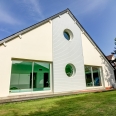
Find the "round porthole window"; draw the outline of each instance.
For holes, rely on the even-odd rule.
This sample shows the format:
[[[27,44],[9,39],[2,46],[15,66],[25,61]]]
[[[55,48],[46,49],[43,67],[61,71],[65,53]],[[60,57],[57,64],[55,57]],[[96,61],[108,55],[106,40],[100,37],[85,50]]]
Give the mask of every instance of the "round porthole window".
[[[66,40],[67,39],[69,41],[73,39],[73,34],[69,29],[65,29],[63,33],[63,34]]]
[[[64,31],[64,37],[68,40],[70,40],[70,36],[69,33]]]
[[[68,77],[74,76],[75,72],[76,74],[76,70],[74,66],[75,65],[70,64],[67,64],[65,68],[65,72]]]

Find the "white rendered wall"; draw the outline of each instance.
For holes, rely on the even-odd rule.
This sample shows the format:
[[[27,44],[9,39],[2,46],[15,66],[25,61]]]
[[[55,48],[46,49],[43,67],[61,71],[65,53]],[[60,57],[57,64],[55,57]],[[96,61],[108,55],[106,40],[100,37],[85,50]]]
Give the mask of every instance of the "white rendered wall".
[[[110,87],[114,82],[115,84],[114,74],[113,69],[110,65],[106,60],[105,58],[101,57],[101,55],[98,51],[97,48],[95,48],[85,35],[81,33],[82,39],[83,52],[84,58],[84,63],[85,65],[100,66],[102,67],[102,75],[104,76],[102,76],[105,86],[106,87]]]
[[[22,35],[22,39],[21,39],[18,37],[6,43],[7,46],[5,48],[2,44],[0,47],[0,55],[1,53],[0,60],[0,97],[4,97],[9,95],[9,91],[10,81],[11,72],[12,58],[25,59],[33,60],[44,61],[52,61],[52,23],[49,23],[49,22],[45,24],[26,33]]]
[[[82,49],[81,34],[81,32],[79,28],[72,18],[68,15],[70,14],[64,13],[66,14],[61,15],[60,19],[59,17],[56,18],[52,21],[53,25],[53,73],[54,81],[53,79],[54,87],[54,92],[59,92],[72,91],[81,90],[86,88],[84,69],[84,65]],[[72,77],[68,77],[65,72],[65,66],[69,63],[71,63],[75,66],[76,70],[76,74]],[[72,41],[69,41],[64,38],[63,31],[66,29],[70,29],[72,32],[74,37]]]

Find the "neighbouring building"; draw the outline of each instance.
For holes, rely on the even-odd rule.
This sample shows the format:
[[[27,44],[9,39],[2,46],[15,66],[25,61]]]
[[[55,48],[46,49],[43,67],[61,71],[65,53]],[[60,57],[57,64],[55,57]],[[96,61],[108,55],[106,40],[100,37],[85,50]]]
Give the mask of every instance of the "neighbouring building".
[[[9,96],[16,95],[39,93],[58,93],[76,91],[90,89],[101,89],[110,88],[115,82],[114,71],[113,67],[104,54],[90,36],[74,16],[69,9],[67,9],[49,18],[16,33],[0,41],[0,55],[1,53],[0,62],[0,97],[5,97]]]
[[[115,81],[116,79],[116,59],[114,54],[110,54],[112,55],[108,55],[107,58],[114,68],[115,70],[114,69]],[[114,86],[116,89],[116,84]]]
[[[112,55],[108,55],[107,58],[114,68],[116,67],[116,62],[114,60],[116,59],[114,55],[115,54],[110,54]]]

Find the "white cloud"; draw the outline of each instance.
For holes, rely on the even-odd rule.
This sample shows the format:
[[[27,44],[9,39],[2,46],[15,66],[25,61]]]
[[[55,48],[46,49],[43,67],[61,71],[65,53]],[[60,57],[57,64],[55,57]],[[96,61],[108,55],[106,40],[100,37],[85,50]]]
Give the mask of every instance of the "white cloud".
[[[108,2],[107,0],[95,0],[90,2],[90,0],[88,0],[89,2],[87,5],[86,9],[85,7],[85,12],[89,12],[87,13],[92,12],[95,10],[100,10],[105,8]]]
[[[21,22],[10,14],[13,14],[9,12],[6,7],[2,4],[0,4],[0,22],[3,23],[12,24],[12,25],[16,24],[20,24]]]
[[[30,1],[32,4],[34,8],[35,12],[37,12],[42,18],[43,16],[41,8],[39,1],[39,0],[38,1],[37,3],[37,0],[30,0]]]
[[[24,5],[24,3],[27,8],[26,10],[28,10],[30,15],[32,15],[34,17],[38,18],[38,17],[43,19],[44,17],[43,13],[42,15],[42,10],[39,0],[28,0],[28,3],[27,0],[23,0],[23,4],[24,2],[23,6]]]
[[[81,14],[88,14],[93,13],[97,11],[102,11],[105,7],[106,9],[106,5],[107,6],[109,1],[107,0],[85,0],[87,1],[83,0],[84,1],[80,0],[75,2],[74,2],[71,4],[72,8],[74,11],[79,11],[76,13]]]
[[[10,33],[7,29],[3,28],[0,28],[0,32],[4,32],[10,34]]]
[[[0,10],[0,15],[1,19],[0,17],[0,22],[2,22],[10,24],[20,24],[20,22],[16,19],[11,16],[11,15],[6,12],[2,10]]]

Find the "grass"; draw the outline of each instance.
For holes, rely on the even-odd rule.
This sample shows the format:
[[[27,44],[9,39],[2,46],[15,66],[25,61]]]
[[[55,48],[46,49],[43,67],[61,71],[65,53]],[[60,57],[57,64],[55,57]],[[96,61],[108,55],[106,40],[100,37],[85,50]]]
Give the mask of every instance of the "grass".
[[[86,94],[82,94],[66,96],[51,98],[42,99],[34,100],[19,102],[10,103],[4,104],[0,104],[0,116],[116,116],[116,91],[109,91],[109,92],[91,93]]]

